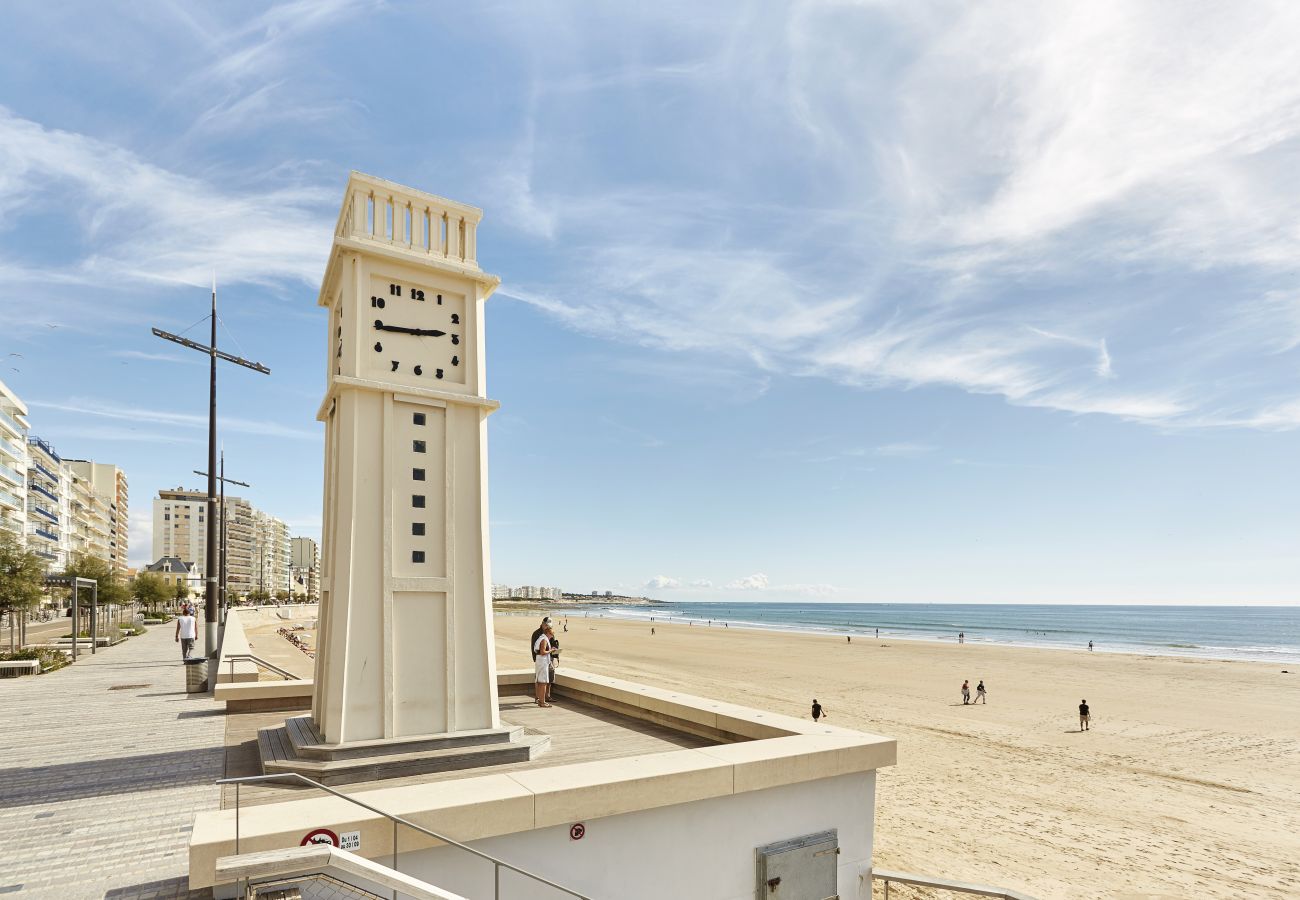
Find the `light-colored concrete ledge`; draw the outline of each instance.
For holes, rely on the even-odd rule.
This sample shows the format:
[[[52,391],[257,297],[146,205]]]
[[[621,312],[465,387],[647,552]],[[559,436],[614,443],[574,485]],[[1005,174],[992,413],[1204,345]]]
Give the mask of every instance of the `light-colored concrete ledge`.
[[[269,682],[253,682],[217,683],[214,692],[214,699],[219,702],[226,702],[226,712],[239,712],[310,709],[314,682],[310,678]]]
[[[265,881],[269,879],[298,877],[331,869],[369,882],[365,887],[373,892],[373,888],[390,889],[414,900],[467,900],[462,896],[445,891],[346,851],[329,846],[305,846],[223,859],[217,861],[217,873],[220,884],[250,879]]]
[[[896,762],[895,740],[626,681],[565,669],[556,680],[557,694],[588,703],[613,704],[643,719],[679,722],[726,737],[715,746],[440,781],[430,784],[376,789],[354,793],[358,800],[459,840],[467,841],[871,770]],[[361,855],[381,860],[392,853],[392,826],[386,819],[330,795],[245,808],[240,815],[240,852],[263,852],[296,845],[314,828],[361,832]],[[190,887],[203,889],[216,883],[216,860],[234,854],[234,810],[199,813],[190,843]],[[436,846],[438,841],[402,828],[398,848],[402,852]],[[499,687],[521,689],[531,683],[531,669],[499,672]],[[219,685],[217,692],[261,690],[272,685]],[[310,682],[284,682],[285,691],[294,685],[310,694]]]

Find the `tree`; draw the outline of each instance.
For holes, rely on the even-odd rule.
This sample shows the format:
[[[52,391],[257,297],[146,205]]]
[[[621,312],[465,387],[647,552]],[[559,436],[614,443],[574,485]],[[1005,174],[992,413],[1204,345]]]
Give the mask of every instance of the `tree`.
[[[290,592],[283,590],[278,590],[275,592],[274,599],[279,603],[285,603],[290,601]]]
[[[135,601],[155,612],[159,606],[167,602],[170,596],[170,589],[162,577],[154,573],[144,572],[135,577],[132,587],[132,594]]]
[[[67,577],[76,577],[94,580],[97,584],[97,603],[107,608],[125,605],[131,601],[130,592],[121,578],[106,560],[84,553],[78,553],[63,574]],[[90,599],[82,593],[84,604]]]
[[[255,588],[246,593],[247,600],[251,603],[263,603],[270,599],[270,594],[265,590],[261,588]]]
[[[191,592],[188,583],[183,579],[178,578],[175,583],[174,596],[178,603],[189,598]]]
[[[25,612],[39,604],[42,595],[43,579],[43,564],[41,558],[26,548],[17,536],[4,529],[0,529],[0,617]],[[11,628],[11,644],[13,632]]]

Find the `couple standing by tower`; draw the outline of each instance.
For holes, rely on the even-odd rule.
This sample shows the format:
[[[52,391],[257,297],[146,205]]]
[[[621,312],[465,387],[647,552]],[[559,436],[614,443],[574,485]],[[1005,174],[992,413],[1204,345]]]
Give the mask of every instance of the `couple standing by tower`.
[[[537,705],[544,708],[551,707],[552,687],[560,653],[559,643],[554,633],[550,616],[542,618],[541,626],[533,632],[531,638],[531,651],[535,667],[535,694]]]

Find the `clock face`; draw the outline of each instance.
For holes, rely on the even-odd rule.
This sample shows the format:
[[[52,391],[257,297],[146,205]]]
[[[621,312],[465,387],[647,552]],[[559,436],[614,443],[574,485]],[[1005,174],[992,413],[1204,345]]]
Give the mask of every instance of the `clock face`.
[[[363,333],[362,370],[365,377],[435,388],[443,384],[465,384],[467,344],[465,297],[413,281],[375,274],[370,280],[370,296],[363,299],[360,326]]]

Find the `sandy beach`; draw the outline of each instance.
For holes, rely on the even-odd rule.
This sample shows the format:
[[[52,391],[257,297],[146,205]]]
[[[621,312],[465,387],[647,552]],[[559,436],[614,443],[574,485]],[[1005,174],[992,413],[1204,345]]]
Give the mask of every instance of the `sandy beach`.
[[[890,736],[899,740],[899,764],[880,773],[876,819],[876,866],[1020,889],[1041,898],[1298,897],[1300,889],[1300,666],[987,646],[859,639],[664,624],[620,621],[569,615],[569,632],[559,634],[565,665],[796,715],[805,715],[816,696],[834,724]],[[528,667],[527,638],[537,618],[496,616],[499,667]],[[987,684],[988,704],[963,706],[959,690],[963,679]],[[1083,697],[1092,706],[1092,731],[1080,734],[1076,707]]]

